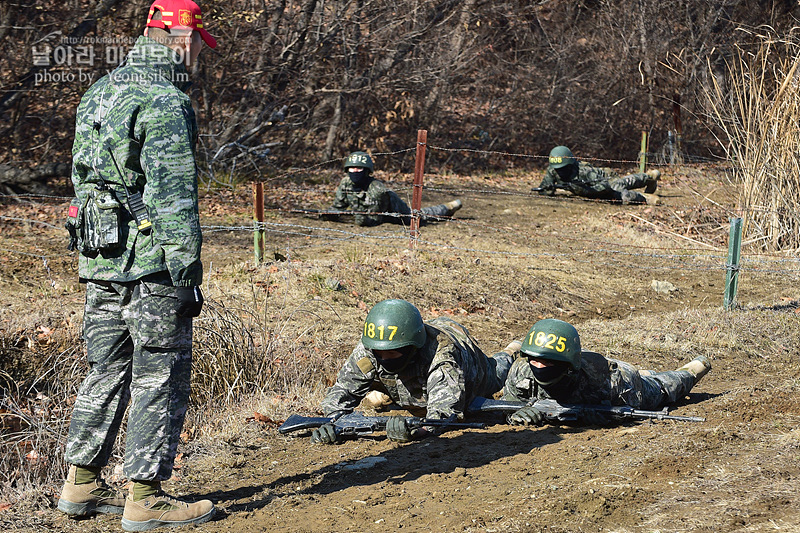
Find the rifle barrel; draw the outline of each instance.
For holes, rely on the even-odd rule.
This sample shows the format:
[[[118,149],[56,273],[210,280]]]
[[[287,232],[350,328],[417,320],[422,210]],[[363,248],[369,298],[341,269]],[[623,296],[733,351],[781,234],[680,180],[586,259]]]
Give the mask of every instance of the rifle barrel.
[[[489,412],[493,411],[512,412],[529,405],[536,407],[544,413],[546,412],[557,418],[566,414],[572,415],[587,409],[607,413],[613,416],[625,418],[647,418],[673,420],[692,422],[703,422],[707,419],[703,417],[680,416],[668,414],[668,408],[658,411],[639,410],[624,406],[563,405],[552,399],[543,399],[537,400],[532,403],[489,399],[480,397],[476,397],[468,407],[468,412]]]

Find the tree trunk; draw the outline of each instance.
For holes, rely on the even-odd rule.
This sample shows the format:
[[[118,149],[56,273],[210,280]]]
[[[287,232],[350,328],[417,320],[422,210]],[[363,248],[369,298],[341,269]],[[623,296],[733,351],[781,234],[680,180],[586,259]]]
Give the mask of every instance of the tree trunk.
[[[64,176],[68,176],[70,171],[69,165],[62,163],[51,163],[28,169],[20,168],[6,164],[0,164],[0,187],[6,194],[17,194],[21,192],[30,193],[49,193],[50,189],[44,184],[40,182],[52,177]]]
[[[107,15],[111,8],[115,6],[123,0],[100,0],[90,15],[68,32],[68,40],[71,42],[78,42],[85,36],[96,29],[98,19],[102,18]],[[0,113],[2,113],[22,98],[28,91],[32,83],[34,83],[36,73],[42,70],[43,66],[34,66],[28,70],[26,74],[22,75],[13,86],[13,90],[9,90],[4,96],[0,97]]]

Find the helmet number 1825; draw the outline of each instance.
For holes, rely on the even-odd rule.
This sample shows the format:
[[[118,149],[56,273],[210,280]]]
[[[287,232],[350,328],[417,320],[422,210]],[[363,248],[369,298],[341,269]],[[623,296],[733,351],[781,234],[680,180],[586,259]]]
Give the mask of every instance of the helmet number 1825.
[[[537,332],[532,331],[530,334],[529,343],[541,347],[557,351],[558,352],[564,352],[566,349],[566,338],[549,333],[549,334],[541,331]]]

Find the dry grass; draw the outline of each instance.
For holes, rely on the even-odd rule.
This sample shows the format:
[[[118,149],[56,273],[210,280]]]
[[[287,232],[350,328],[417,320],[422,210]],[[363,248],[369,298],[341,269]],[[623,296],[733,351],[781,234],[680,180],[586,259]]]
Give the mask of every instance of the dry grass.
[[[721,129],[724,139],[720,141],[734,165],[736,178],[742,183],[738,204],[745,223],[745,245],[768,251],[796,251],[800,249],[800,217],[797,212],[800,201],[800,160],[796,157],[800,146],[800,84],[798,68],[800,61],[800,42],[793,34],[784,39],[775,38],[766,28],[763,34],[752,34],[754,46],[746,48],[737,46],[733,56],[728,62],[728,76],[724,82],[713,76],[709,97],[711,115]]]
[[[329,327],[341,319],[327,301],[309,294],[320,290],[319,275],[309,274],[310,268],[286,265],[245,270],[235,266],[207,279],[207,303],[201,316],[195,322],[194,356],[191,407],[187,422],[187,440],[204,433],[225,434],[244,423],[246,416],[258,411],[281,417],[295,410],[309,411],[315,408],[339,365],[347,331]],[[41,313],[5,315],[2,350],[15,375],[0,371],[0,453],[4,458],[0,474],[0,502],[39,501],[46,507],[57,492],[65,473],[63,454],[70,414],[77,390],[88,369],[85,358],[79,311],[69,312],[73,319],[60,321],[59,326],[47,327],[43,323],[59,322],[55,316],[46,317],[44,308]],[[122,461],[125,428],[123,424],[106,478],[117,479],[113,469]]]
[[[290,261],[277,261],[259,266],[230,260],[241,246],[232,235],[208,239],[204,260],[209,267],[203,285],[208,305],[195,323],[193,394],[186,425],[186,452],[212,456],[215,442],[234,440],[251,426],[246,420],[256,412],[277,421],[294,412],[313,413],[342,362],[354,346],[367,309],[381,299],[399,296],[415,303],[426,319],[448,314],[468,327],[488,354],[524,333],[534,319],[545,316],[574,317],[587,347],[653,369],[671,368],[702,352],[718,362],[735,357],[749,365],[770,358],[785,360],[785,348],[800,345],[796,314],[751,308],[727,314],[716,308],[695,309],[673,297],[650,294],[650,279],[663,271],[637,268],[658,257],[637,257],[639,248],[675,246],[678,254],[682,243],[666,233],[654,233],[649,226],[632,226],[622,210],[582,202],[536,203],[527,199],[471,200],[483,206],[471,225],[442,225],[426,228],[425,237],[460,246],[462,251],[431,249],[409,254],[406,250],[375,246],[356,240],[305,248],[306,238],[275,237],[275,249],[292,256]],[[0,501],[50,507],[64,475],[63,452],[69,414],[76,390],[87,369],[80,336],[82,309],[79,288],[57,289],[49,273],[36,275],[42,261],[22,264],[26,277],[4,281],[3,289],[15,307],[0,308],[0,349],[8,375],[0,377],[2,412],[0,434]],[[555,257],[471,253],[463,249],[557,251],[562,239],[578,251]],[[705,270],[668,270],[688,296]],[[782,296],[794,301],[799,297],[796,286],[781,280],[781,292],[757,293],[760,304]],[[589,246],[625,249],[618,262],[577,252]],[[51,264],[53,280],[74,279],[75,271]],[[120,445],[115,448],[110,471],[122,461]],[[601,316],[601,304],[616,320],[585,319]],[[636,304],[636,316],[625,318],[629,303]],[[526,231],[534,220],[543,226],[529,235]],[[514,228],[510,238],[493,228]],[[29,238],[37,246],[49,237]],[[661,225],[676,232],[666,217]],[[680,304],[688,309],[672,312]]]

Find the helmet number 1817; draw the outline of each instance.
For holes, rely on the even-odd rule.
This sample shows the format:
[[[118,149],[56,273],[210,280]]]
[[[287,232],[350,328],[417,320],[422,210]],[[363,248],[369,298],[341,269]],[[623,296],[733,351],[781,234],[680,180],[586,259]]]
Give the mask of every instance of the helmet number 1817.
[[[376,338],[376,335],[379,340],[384,340],[385,330],[389,330],[388,340],[392,340],[398,329],[398,326],[388,326],[380,325],[376,327],[375,323],[369,322],[365,322],[364,327],[364,336],[368,337],[372,339]]]

